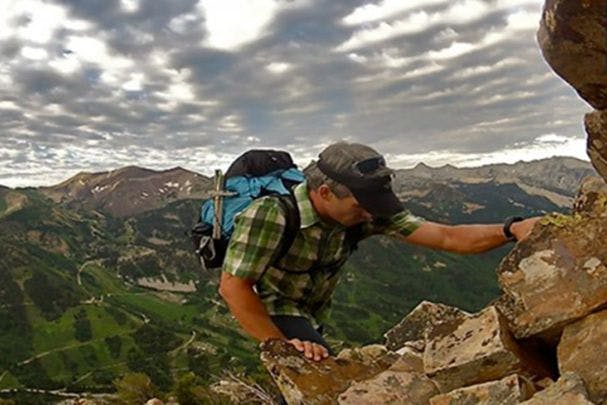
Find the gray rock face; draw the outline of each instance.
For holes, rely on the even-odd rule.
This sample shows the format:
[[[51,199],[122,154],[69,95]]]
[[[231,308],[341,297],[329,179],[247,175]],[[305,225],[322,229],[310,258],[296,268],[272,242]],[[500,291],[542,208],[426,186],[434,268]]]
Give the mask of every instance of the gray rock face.
[[[471,386],[454,390],[448,393],[439,395],[431,398],[430,405],[466,405],[470,404],[487,405],[515,405],[529,398],[535,391],[532,384],[528,381],[515,374],[496,381]]]
[[[557,74],[574,87],[580,96],[598,111],[585,116],[585,125],[588,136],[587,151],[596,170],[607,180],[607,135],[604,118],[604,111],[607,107],[607,35],[605,13],[607,6],[607,0],[546,0],[540,26],[537,37],[544,57]]]
[[[587,148],[587,152],[591,160],[593,165],[597,171],[603,178],[607,179],[607,113],[605,110],[601,110],[586,114],[584,121],[586,131],[588,135]]]
[[[607,209],[607,182],[597,177],[592,177],[585,180],[579,189],[573,205],[573,212],[581,214],[594,215],[601,217]]]
[[[381,373],[375,377],[366,381],[355,383],[347,390],[339,396],[338,401],[339,405],[382,404],[427,404],[430,398],[437,394],[438,390],[434,383],[424,375],[418,373],[387,370]]]
[[[548,372],[543,369],[535,358],[524,351],[514,340],[507,328],[505,320],[495,307],[489,307],[479,313],[455,326],[452,332],[442,337],[438,337],[429,342],[424,353],[424,369],[427,375],[437,383],[441,392],[445,393],[457,388],[499,379],[514,373],[518,373],[532,377],[547,376]]]
[[[576,373],[566,372],[560,377],[558,381],[544,390],[536,394],[529,400],[521,403],[521,405],[592,405],[593,403],[588,399],[586,390],[582,380]]]
[[[324,404],[335,403],[338,395],[343,392],[354,382],[369,379],[377,375],[392,364],[386,360],[386,356],[382,356],[379,361],[373,361],[365,363],[351,359],[340,359],[332,357],[319,362],[309,360],[288,343],[278,340],[272,340],[262,345],[261,359],[280,389],[288,404]]]
[[[607,309],[586,317],[582,320],[566,327],[558,347],[558,354],[559,368],[562,373],[569,372],[574,372],[582,378],[588,391],[591,400],[600,404],[607,404]]]
[[[529,237],[515,247],[504,259],[497,270],[499,281],[504,293],[497,305],[508,320],[510,328],[517,338],[541,335],[545,337],[558,336],[564,326],[585,316],[607,303],[607,198],[607,193],[598,185],[596,180],[588,180],[595,185],[582,186],[582,193],[577,197],[576,210],[572,215],[552,215],[544,217]]]
[[[427,301],[423,301],[407,315],[394,327],[385,333],[386,343],[386,347],[391,350],[397,350],[401,348],[408,342],[418,342],[413,345],[423,351],[424,344],[422,343],[428,333],[432,334],[433,329],[438,329],[440,334],[440,329],[445,327],[449,322],[463,320],[471,315],[457,308]]]
[[[596,109],[607,109],[607,60],[605,56],[606,45],[605,41],[606,35],[605,27],[607,23],[604,17],[607,6],[607,0],[546,0],[537,38],[544,57],[555,72],[576,89],[579,95]]]

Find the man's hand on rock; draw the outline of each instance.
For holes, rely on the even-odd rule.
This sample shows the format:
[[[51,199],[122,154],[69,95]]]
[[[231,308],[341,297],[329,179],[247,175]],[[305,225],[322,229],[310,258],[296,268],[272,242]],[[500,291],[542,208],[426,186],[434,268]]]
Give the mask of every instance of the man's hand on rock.
[[[525,239],[531,232],[534,226],[542,217],[532,217],[534,218],[529,218],[519,222],[515,222],[511,225],[510,230],[513,235],[517,241],[521,241]]]
[[[319,344],[313,342],[307,341],[301,341],[300,339],[294,338],[294,339],[286,340],[299,351],[303,353],[306,358],[311,359],[315,361],[319,361],[329,357],[329,353],[327,349],[323,346]]]

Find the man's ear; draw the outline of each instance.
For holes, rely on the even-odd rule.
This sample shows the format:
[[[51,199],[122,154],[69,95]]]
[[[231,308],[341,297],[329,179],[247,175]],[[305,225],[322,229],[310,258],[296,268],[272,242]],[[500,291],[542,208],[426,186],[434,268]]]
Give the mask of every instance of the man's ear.
[[[333,194],[329,186],[325,184],[323,184],[318,187],[317,192],[321,197],[324,200],[330,200],[333,196]]]

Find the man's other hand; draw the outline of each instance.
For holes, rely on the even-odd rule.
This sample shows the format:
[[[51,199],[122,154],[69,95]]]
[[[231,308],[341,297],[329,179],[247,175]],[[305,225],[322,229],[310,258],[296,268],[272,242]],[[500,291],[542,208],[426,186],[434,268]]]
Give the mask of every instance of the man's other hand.
[[[521,241],[525,239],[531,232],[534,226],[542,217],[532,217],[534,218],[529,218],[519,222],[515,222],[511,225],[510,230],[512,234],[513,234],[517,241]]]
[[[327,349],[323,346],[319,344],[313,342],[307,341],[301,341],[300,339],[294,338],[294,339],[286,340],[299,351],[303,353],[306,358],[311,359],[315,361],[319,361],[329,357],[329,353]]]

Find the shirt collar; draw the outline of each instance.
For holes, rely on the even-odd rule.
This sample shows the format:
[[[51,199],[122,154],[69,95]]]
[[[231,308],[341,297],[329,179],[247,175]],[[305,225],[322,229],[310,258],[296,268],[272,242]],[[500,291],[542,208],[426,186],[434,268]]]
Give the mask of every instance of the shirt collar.
[[[294,194],[297,204],[300,216],[300,228],[306,228],[314,225],[320,222],[320,218],[316,212],[310,200],[307,185],[305,181],[296,186],[294,190]]]

